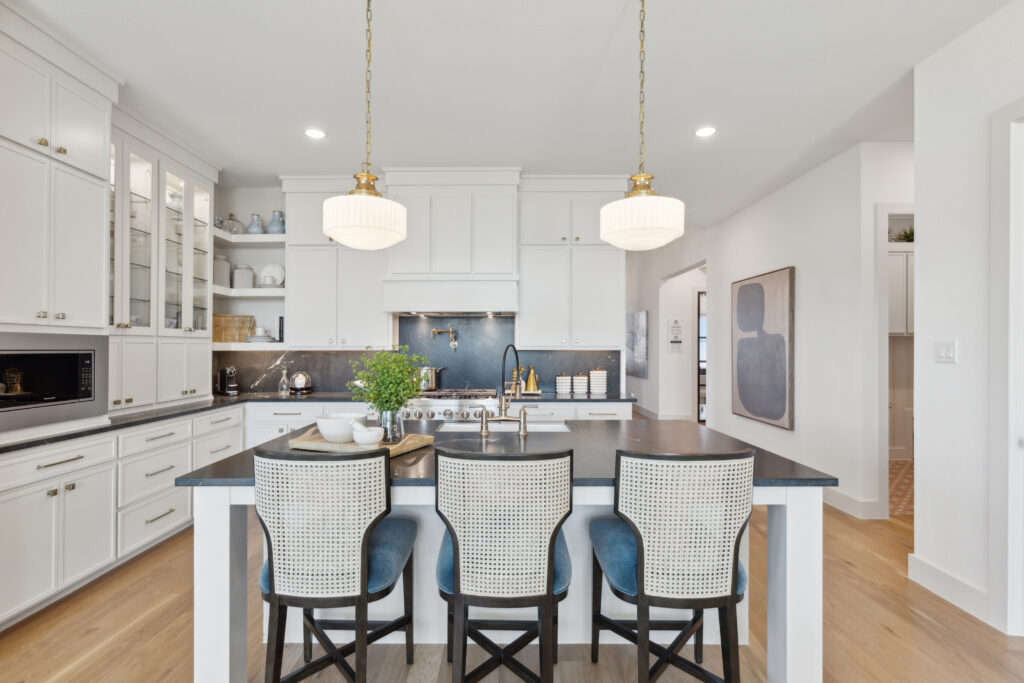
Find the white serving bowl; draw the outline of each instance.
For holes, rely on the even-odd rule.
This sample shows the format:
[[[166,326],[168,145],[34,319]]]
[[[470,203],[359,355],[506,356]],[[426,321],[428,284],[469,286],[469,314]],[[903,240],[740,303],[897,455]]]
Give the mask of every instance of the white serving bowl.
[[[347,443],[353,441],[353,421],[365,417],[360,413],[332,413],[317,418],[316,423],[321,434],[328,442],[337,443]]]
[[[380,427],[370,427],[365,429],[354,431],[353,436],[358,445],[368,447],[373,447],[378,445],[384,437],[384,429]]]

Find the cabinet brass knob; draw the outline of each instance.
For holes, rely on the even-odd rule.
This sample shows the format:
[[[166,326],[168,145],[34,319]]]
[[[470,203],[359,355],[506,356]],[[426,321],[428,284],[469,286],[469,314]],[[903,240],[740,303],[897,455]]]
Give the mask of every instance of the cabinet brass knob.
[[[347,339],[342,339],[340,340],[341,344],[345,344],[347,343]]]
[[[65,155],[69,152],[68,151],[65,147],[61,146],[59,146],[55,149],[56,153],[57,153]]]
[[[46,495],[49,497],[54,497],[58,495],[59,491],[58,489],[54,488],[55,489],[50,489],[46,491]]]
[[[327,341],[327,342],[329,345],[334,344],[334,340],[333,338],[329,338]]]
[[[72,491],[76,489],[76,483],[72,482],[65,485],[65,490],[70,491]]]
[[[124,400],[126,404],[132,404],[134,399],[132,398],[128,398]]]
[[[58,313],[54,315],[55,319],[63,320],[67,317],[66,313]]]
[[[36,317],[39,318],[44,318],[44,319],[48,317],[48,312],[46,311],[40,311],[36,313]]]
[[[568,239],[564,236],[562,237],[561,238],[562,241],[566,241]]]
[[[44,137],[41,137],[36,140],[36,144],[37,144],[41,146],[47,146],[50,144],[49,143],[48,139]]]
[[[121,399],[114,399],[112,402],[113,405],[121,405],[122,402]]]
[[[575,237],[575,241],[580,241],[580,239],[577,235],[577,237]]]
[[[279,433],[284,433],[284,431],[285,431],[283,427],[279,427],[278,430]]]
[[[561,342],[562,344],[566,344],[567,342],[567,340],[566,339],[562,339]]]

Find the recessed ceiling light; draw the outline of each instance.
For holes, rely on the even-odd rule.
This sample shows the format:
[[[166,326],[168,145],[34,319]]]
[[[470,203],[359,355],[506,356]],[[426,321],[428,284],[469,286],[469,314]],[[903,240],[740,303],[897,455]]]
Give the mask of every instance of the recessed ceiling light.
[[[308,128],[304,131],[307,137],[318,140],[323,139],[326,135],[324,131],[320,129],[314,128]]]
[[[695,131],[695,135],[701,138],[705,138],[713,136],[716,132],[716,128],[710,126],[706,126],[700,128]]]

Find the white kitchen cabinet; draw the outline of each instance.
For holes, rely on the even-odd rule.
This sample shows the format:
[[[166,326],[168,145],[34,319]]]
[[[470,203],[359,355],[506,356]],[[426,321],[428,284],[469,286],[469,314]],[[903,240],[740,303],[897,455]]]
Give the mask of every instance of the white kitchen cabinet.
[[[67,586],[115,560],[116,471],[115,464],[112,462],[70,475],[59,481],[62,503],[61,521],[60,582],[61,587]]]
[[[52,95],[52,119],[51,148],[55,158],[102,179],[107,175],[108,149],[110,130],[111,103],[100,95],[93,92],[84,85],[59,71],[55,71]]]
[[[47,480],[0,494],[0,546],[7,549],[8,559],[0,564],[0,621],[44,598],[57,590],[58,582],[56,561],[58,549],[59,503],[59,488],[57,480]]]
[[[336,344],[338,325],[338,246],[331,245],[323,247],[300,246],[288,247],[286,254],[287,285],[285,295],[285,337],[290,347],[333,348]],[[349,295],[360,296],[372,289],[367,284],[363,290]]]
[[[286,244],[290,247],[294,245],[327,246],[333,244],[323,232],[323,202],[328,198],[344,192],[301,192],[289,191],[286,187],[285,198],[285,214],[287,218],[287,229],[285,234]],[[292,271],[287,272],[289,288],[291,284]]]
[[[568,347],[570,340],[572,276],[571,271],[571,249],[562,247],[530,247],[521,247],[520,266],[520,309],[516,319],[515,331],[519,347],[551,348]]]
[[[434,191],[431,196],[431,218],[430,223],[431,245],[431,272],[443,274],[463,274],[473,272],[472,249],[473,224],[472,215],[473,195],[467,191],[446,191]]]
[[[52,284],[51,323],[63,326],[88,327],[106,327],[107,273],[101,264],[106,264],[106,226],[108,215],[108,188],[106,182],[54,163],[51,176],[52,228]]]
[[[50,66],[44,61],[7,38],[0,35],[0,81],[3,85],[4,96],[0,100],[0,135],[14,142],[46,153],[48,148],[50,97]]]
[[[380,348],[391,348],[393,323],[391,314],[383,312],[380,281],[387,268],[387,251],[360,251],[338,246],[338,278],[337,285],[338,307],[337,347],[362,350],[367,347]]]
[[[580,193],[572,198],[571,205],[571,230],[573,245],[607,245],[600,239],[600,210],[605,204],[623,197],[622,193],[616,192],[612,193],[605,192],[601,193]]]
[[[405,239],[389,249],[391,260],[389,271],[394,274],[411,275],[425,275],[430,273],[432,244],[431,231],[431,195],[429,191],[412,188],[400,188],[389,191],[389,198],[405,206],[407,211],[407,234]]]
[[[623,251],[610,247],[573,246],[572,251],[572,321],[572,347],[622,347],[625,342],[624,319],[625,274],[625,255]]]
[[[212,352],[211,343],[206,341],[190,341],[188,347],[186,372],[187,380],[187,389],[189,398],[195,398],[208,396],[212,394],[213,379],[212,370]]]
[[[122,339],[115,337],[110,337],[108,341],[108,410],[116,410],[123,407],[122,374]]]
[[[157,364],[157,402],[180,400],[188,396],[187,377],[186,373],[188,350],[188,343],[184,340],[161,339],[158,343]]]
[[[521,245],[556,245],[569,243],[572,229],[572,206],[571,199],[560,194],[543,192],[541,193],[521,193],[519,202],[520,239]]]
[[[889,334],[913,334],[913,318],[914,314],[913,289],[913,264],[914,252],[901,250],[888,252],[888,294]]]
[[[0,139],[0,204],[3,208],[4,217],[0,224],[0,242],[3,246],[3,266],[0,270],[0,291],[8,293],[0,297],[0,323],[47,324],[49,317],[49,189],[49,163],[46,159]]]
[[[281,423],[276,424],[247,424],[245,428],[245,448],[252,448],[289,433],[297,429],[299,425]]]
[[[108,399],[112,410],[151,405],[157,400],[157,343],[154,338],[110,337]]]
[[[169,161],[162,161],[160,165],[164,171],[160,173],[160,261],[161,265],[159,334],[165,336],[210,337],[212,290],[210,279],[212,268],[212,241],[210,213],[213,191],[208,181]]]

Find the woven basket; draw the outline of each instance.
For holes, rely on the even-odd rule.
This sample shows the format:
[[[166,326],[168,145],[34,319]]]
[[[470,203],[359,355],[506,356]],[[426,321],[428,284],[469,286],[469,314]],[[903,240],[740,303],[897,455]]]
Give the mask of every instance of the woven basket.
[[[218,314],[214,314],[213,342],[245,342],[252,333],[255,323],[255,316]]]

